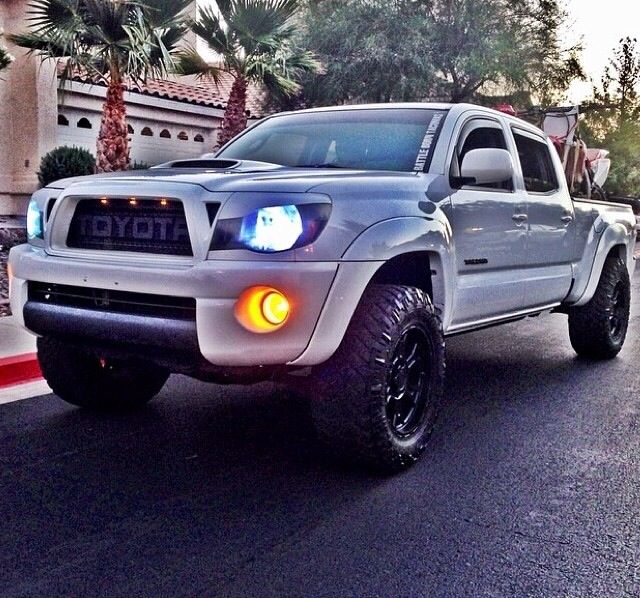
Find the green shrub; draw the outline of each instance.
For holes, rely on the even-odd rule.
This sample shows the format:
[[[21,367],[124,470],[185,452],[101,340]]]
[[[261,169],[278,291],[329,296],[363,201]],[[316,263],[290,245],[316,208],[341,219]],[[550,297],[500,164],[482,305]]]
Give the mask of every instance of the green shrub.
[[[94,156],[88,151],[84,149],[75,147],[62,146],[55,149],[44,156],[41,161],[38,177],[40,184],[44,187],[53,182],[62,179],[77,176],[94,174],[96,162]]]

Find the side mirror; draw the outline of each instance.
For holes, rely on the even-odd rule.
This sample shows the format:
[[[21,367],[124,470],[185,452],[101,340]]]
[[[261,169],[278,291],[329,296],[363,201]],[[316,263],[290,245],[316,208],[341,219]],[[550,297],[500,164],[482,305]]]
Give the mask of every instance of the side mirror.
[[[495,148],[483,148],[469,151],[464,157],[460,170],[461,179],[465,180],[474,181],[476,185],[481,185],[499,183],[512,179],[514,174],[514,164],[510,153],[506,150]]]

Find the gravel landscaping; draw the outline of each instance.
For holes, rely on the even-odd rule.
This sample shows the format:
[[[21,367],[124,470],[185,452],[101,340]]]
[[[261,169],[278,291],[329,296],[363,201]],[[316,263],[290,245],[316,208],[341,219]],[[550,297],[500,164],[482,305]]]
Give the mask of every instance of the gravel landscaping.
[[[10,311],[8,295],[8,278],[6,268],[9,250],[13,246],[26,242],[26,234],[24,230],[19,228],[0,228],[0,317],[10,315]]]

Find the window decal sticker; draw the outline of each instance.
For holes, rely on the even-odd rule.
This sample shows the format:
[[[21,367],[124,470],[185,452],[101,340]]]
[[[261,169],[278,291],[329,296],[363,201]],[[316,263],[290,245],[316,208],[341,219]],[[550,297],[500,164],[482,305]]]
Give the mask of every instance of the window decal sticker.
[[[434,115],[429,124],[424,138],[421,145],[414,167],[414,172],[423,172],[427,162],[434,139],[445,114],[441,112]]]

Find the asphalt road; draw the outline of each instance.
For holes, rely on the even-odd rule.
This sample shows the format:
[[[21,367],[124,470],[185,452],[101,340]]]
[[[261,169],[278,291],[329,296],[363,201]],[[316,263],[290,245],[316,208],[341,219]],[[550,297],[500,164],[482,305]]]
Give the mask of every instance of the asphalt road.
[[[409,472],[390,479],[332,466],[317,453],[305,405],[268,384],[250,389],[222,388],[173,377],[159,398],[142,412],[125,417],[95,416],[69,407],[51,395],[0,406],[0,597],[45,595],[164,596],[640,596],[640,382],[637,357],[640,349],[640,277],[635,277],[632,328],[623,353],[611,363],[591,363],[577,359],[570,348],[564,316],[547,316],[450,340],[448,346],[448,386],[444,412],[425,458]]]

